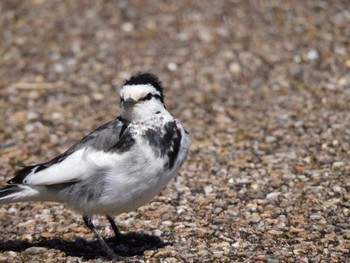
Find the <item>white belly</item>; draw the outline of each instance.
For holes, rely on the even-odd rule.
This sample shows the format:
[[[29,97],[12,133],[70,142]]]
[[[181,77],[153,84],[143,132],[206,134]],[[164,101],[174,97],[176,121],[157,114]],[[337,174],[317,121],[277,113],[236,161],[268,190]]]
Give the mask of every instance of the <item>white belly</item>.
[[[176,170],[174,169],[168,172],[163,172],[164,160],[160,158],[156,158],[149,147],[143,147],[143,151],[134,149],[133,154],[124,153],[123,162],[118,162],[119,166],[114,166],[107,170],[105,176],[105,182],[104,189],[99,199],[90,201],[84,204],[80,208],[76,207],[76,209],[87,215],[98,214],[104,214],[114,215],[135,210],[149,201],[165,187],[175,174]],[[137,156],[134,152],[138,152]]]

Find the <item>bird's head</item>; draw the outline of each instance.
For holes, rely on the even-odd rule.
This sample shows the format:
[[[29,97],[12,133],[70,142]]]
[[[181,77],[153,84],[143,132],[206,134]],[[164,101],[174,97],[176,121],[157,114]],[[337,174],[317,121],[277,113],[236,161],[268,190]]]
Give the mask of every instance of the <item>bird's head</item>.
[[[164,104],[163,89],[161,83],[158,78],[154,75],[149,73],[144,73],[133,76],[125,82],[120,92],[120,98],[121,100],[120,105],[121,117],[129,121],[135,121],[144,120],[149,118],[157,114],[167,113]]]

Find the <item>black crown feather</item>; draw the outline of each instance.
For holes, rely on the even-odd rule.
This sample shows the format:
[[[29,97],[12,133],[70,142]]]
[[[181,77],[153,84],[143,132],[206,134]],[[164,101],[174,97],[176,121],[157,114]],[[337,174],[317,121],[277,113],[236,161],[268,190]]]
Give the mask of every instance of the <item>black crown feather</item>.
[[[133,76],[124,83],[124,87],[126,85],[130,85],[149,84],[151,85],[159,91],[161,95],[162,101],[163,99],[163,89],[161,81],[160,81],[156,75],[149,73],[140,73],[138,74]]]

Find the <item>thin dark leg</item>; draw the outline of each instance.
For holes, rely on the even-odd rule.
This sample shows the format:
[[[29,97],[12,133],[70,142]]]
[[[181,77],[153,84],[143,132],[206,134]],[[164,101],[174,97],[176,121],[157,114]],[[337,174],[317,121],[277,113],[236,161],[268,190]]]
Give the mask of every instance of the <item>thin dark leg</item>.
[[[117,256],[112,249],[111,249],[100,235],[93,224],[91,218],[86,216],[83,216],[83,218],[84,222],[89,229],[94,233],[96,238],[98,239],[100,243],[107,253],[109,257],[113,259],[114,260],[118,258]]]
[[[116,224],[114,220],[111,216],[108,215],[106,216],[109,222],[110,223],[115,234],[116,239],[121,234],[119,230],[117,225]]]

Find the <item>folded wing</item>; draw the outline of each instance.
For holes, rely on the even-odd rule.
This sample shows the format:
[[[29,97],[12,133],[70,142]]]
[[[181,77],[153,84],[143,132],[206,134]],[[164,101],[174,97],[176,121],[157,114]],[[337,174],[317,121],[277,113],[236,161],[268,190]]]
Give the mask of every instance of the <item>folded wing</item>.
[[[124,145],[120,143],[126,140],[122,136],[130,123],[118,118],[101,126],[80,140],[69,149],[67,151],[48,162],[24,167],[15,173],[15,177],[7,182],[9,184],[47,185],[53,185],[74,182],[82,180],[90,176],[100,167],[108,165],[111,160],[113,154],[115,159],[115,149]]]

